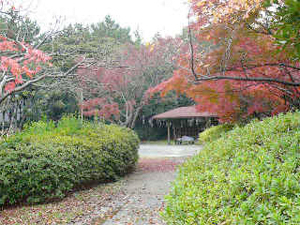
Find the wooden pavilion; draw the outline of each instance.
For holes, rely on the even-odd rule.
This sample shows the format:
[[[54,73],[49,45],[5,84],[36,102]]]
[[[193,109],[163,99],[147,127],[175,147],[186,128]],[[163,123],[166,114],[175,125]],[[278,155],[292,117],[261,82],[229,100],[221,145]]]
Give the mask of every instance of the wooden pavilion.
[[[218,118],[216,114],[205,112],[198,111],[195,106],[189,106],[187,107],[181,107],[153,116],[153,119],[163,121],[165,122],[168,130],[168,142],[170,145],[171,135],[171,130],[173,130],[173,139],[175,140],[184,136],[188,136],[196,138],[198,137],[198,134],[208,127],[214,125],[218,125]]]

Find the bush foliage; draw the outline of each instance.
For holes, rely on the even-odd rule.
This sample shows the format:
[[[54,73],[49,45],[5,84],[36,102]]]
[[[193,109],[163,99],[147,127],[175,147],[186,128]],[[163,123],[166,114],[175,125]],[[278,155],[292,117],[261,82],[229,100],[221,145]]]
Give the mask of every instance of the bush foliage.
[[[213,141],[221,137],[221,136],[234,128],[234,126],[230,124],[220,124],[222,125],[213,126],[205,130],[199,134],[198,144],[205,144],[205,143]]]
[[[169,224],[253,224],[300,224],[300,112],[265,119],[263,122],[254,121],[244,127],[237,127],[227,135],[213,142],[206,145],[203,151],[182,166],[180,173],[167,200],[164,216]]]
[[[14,204],[21,201],[26,201],[30,203],[42,202],[51,198],[62,197],[69,191],[78,186],[93,182],[111,181],[125,174],[135,167],[138,157],[138,149],[139,141],[136,135],[130,130],[113,125],[94,124],[86,123],[81,124],[77,119],[71,118],[64,118],[59,123],[56,129],[54,123],[39,122],[34,123],[23,132],[11,137],[0,143],[0,205],[9,204]]]

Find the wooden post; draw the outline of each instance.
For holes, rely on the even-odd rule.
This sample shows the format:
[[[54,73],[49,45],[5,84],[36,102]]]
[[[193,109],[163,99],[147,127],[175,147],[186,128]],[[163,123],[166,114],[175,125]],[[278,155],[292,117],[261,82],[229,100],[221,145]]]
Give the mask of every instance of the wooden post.
[[[168,145],[170,145],[170,121],[167,121],[168,137]]]
[[[173,124],[173,139],[176,140],[177,136],[176,135],[176,131],[175,124]]]

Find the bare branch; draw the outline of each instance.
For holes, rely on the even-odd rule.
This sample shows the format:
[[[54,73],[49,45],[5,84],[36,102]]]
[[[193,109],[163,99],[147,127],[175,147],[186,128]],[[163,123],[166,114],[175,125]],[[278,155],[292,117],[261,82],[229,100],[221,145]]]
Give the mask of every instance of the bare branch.
[[[198,77],[199,78],[195,81],[197,82],[213,80],[233,80],[240,81],[259,82],[265,82],[282,84],[284,85],[296,87],[296,86],[300,86],[300,82],[291,82],[278,79],[274,78],[260,77],[241,77],[223,76],[213,76],[209,77],[202,77],[204,78]]]
[[[194,56],[194,49],[193,45],[192,38],[191,28],[189,26],[188,30],[189,42],[190,46],[191,58],[191,67],[192,73],[197,81],[198,78],[197,77],[196,71],[195,73]]]
[[[34,79],[30,80],[29,80],[20,86],[16,87],[15,89],[10,92],[6,92],[3,96],[1,96],[0,100],[0,104],[9,96],[14,93],[15,93],[19,92],[23,90],[32,84],[36,83],[46,78],[46,77],[57,78],[65,77],[70,74],[81,65],[84,61],[84,59],[82,60],[76,64],[74,66],[64,73],[60,75],[53,76],[52,74],[45,74],[38,77]]]

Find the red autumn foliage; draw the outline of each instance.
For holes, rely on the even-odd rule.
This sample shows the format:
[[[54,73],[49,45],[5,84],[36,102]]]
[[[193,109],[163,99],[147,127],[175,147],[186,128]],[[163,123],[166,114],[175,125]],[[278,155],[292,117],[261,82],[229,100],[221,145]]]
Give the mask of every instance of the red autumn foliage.
[[[0,70],[3,74],[1,82],[2,88],[5,87],[4,91],[9,93],[13,91],[17,85],[24,83],[24,75],[26,75],[25,80],[33,78],[42,68],[45,64],[50,65],[48,62],[51,58],[42,51],[34,48],[28,44],[22,42],[18,42],[13,40],[9,40],[5,37],[0,35],[0,50],[3,54],[0,59]],[[15,57],[16,55],[20,55],[19,57]]]
[[[94,99],[88,100],[84,102],[81,106],[84,112],[83,112],[85,116],[90,117],[97,116],[103,118],[107,120],[111,119],[112,117],[116,117],[114,118],[118,120],[120,112],[119,111],[118,104],[116,103],[109,104],[105,98],[96,98]]]
[[[160,92],[163,96],[170,90],[175,90],[179,93],[184,93],[193,98],[198,104],[198,109],[218,114],[221,122],[232,122],[245,119],[251,116],[259,117],[273,115],[286,111],[293,107],[299,108],[300,82],[300,63],[291,60],[288,54],[280,50],[273,37],[262,32],[251,31],[247,27],[247,23],[255,23],[255,15],[262,7],[258,1],[248,9],[246,2],[252,2],[252,0],[223,2],[219,0],[213,1],[201,1],[191,0],[191,17],[196,18],[190,25],[191,32],[195,36],[187,43],[193,51],[187,51],[180,55],[177,64],[178,70],[174,72],[173,77],[154,88],[150,92]]]
[[[149,96],[148,88],[155,86],[169,75],[165,72],[174,63],[173,52],[177,51],[178,47],[181,43],[181,39],[165,38],[167,39],[159,38],[155,43],[147,45],[136,46],[129,44],[120,49],[112,56],[113,65],[108,64],[86,68],[80,68],[78,71],[80,82],[85,94],[85,100],[83,104],[84,115],[88,116],[99,115],[104,115],[105,120],[110,120],[129,127],[134,127],[135,122],[144,105],[148,104]]]

